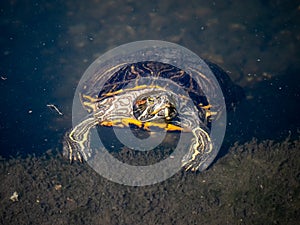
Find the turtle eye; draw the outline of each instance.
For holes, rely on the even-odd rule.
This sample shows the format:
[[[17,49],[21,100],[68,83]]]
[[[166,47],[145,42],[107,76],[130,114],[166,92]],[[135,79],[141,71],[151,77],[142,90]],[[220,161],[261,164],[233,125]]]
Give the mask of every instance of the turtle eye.
[[[151,105],[152,103],[153,105],[154,101],[153,97],[148,97],[148,101]]]

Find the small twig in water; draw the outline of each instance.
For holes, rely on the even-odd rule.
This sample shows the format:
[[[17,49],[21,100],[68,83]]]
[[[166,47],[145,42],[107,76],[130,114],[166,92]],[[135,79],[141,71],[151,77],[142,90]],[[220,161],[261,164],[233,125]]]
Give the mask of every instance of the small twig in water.
[[[47,108],[48,107],[56,111],[59,115],[63,115],[63,113],[53,104],[47,104]]]

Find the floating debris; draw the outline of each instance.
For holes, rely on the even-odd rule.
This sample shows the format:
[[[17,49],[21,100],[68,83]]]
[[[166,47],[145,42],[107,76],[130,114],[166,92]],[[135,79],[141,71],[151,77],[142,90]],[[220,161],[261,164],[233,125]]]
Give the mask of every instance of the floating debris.
[[[10,200],[14,202],[19,201],[18,198],[18,192],[17,194],[16,190],[10,198]]]
[[[54,186],[55,190],[57,191],[61,189],[62,187],[62,185],[60,184],[58,184]]]
[[[62,116],[64,114],[53,104],[47,104],[47,108],[48,107],[56,111],[58,114]]]

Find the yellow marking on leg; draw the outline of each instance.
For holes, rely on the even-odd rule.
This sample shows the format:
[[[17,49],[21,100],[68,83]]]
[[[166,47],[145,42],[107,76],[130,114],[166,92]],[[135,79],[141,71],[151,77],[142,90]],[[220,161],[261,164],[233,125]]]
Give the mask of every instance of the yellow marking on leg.
[[[206,119],[209,117],[217,115],[217,112],[206,111],[205,116]]]
[[[202,153],[203,155],[204,153],[206,154],[210,153],[212,150],[212,145],[211,140],[207,132],[205,132],[202,128],[198,127],[192,131],[194,136],[195,144],[192,144],[194,145],[190,147],[190,151],[193,150],[194,152],[192,155],[190,160],[185,163],[184,164],[183,166],[194,161],[198,155]],[[193,167],[193,165],[191,164],[185,168],[186,171],[190,169],[192,170],[190,171],[196,171],[199,167],[200,165],[196,166],[198,167]],[[200,133],[205,135],[204,137],[206,140],[205,142],[203,139],[203,136],[201,135],[197,135],[196,131],[198,131],[202,132]],[[204,146],[205,144],[210,146]],[[199,150],[200,148],[201,152]]]
[[[193,148],[194,152],[191,158],[188,162],[188,163],[194,161],[197,155],[201,153],[200,152],[198,149],[200,147],[200,143],[198,138],[196,138],[196,136],[195,132],[193,130],[193,135],[194,133],[195,138],[194,138],[196,143],[192,146],[191,147]],[[192,167],[191,163],[186,169],[186,171],[190,169]],[[203,143],[202,141],[203,141],[202,137],[199,138],[201,138],[201,143]]]
[[[84,150],[86,146],[85,147],[85,142],[88,141],[88,137],[90,129],[98,123],[94,118],[90,118],[86,120],[85,120],[76,126],[74,128],[70,133],[69,135],[68,135],[71,141],[77,143],[79,146],[79,150],[77,153],[77,157],[82,163],[82,159],[81,154],[86,161],[88,158]],[[72,152],[73,154],[72,146],[71,146],[68,144],[70,151],[71,156],[73,155]]]
[[[213,106],[209,104],[205,106],[202,106],[200,102],[199,106],[204,109],[207,110],[208,110]]]
[[[210,105],[202,106],[200,102],[199,106],[203,109],[205,110],[205,118],[207,121],[208,117],[214,116],[218,114],[217,112],[210,111],[210,110],[212,106],[213,105],[208,104]]]
[[[70,164],[72,162],[73,158],[73,149],[69,141],[66,141],[66,143],[68,147],[67,146],[68,150],[69,158]],[[69,137],[70,139],[70,136]]]

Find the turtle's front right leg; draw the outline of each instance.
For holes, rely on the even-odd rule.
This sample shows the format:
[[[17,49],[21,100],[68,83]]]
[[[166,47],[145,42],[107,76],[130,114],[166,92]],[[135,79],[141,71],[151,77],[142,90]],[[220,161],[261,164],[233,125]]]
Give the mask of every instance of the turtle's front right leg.
[[[82,163],[83,159],[87,161],[88,158],[91,157],[90,142],[90,129],[94,127],[97,123],[97,120],[93,117],[92,117],[83,121],[74,127],[71,131],[66,133],[63,143],[63,155],[70,159],[70,163],[74,160],[78,160]]]
[[[197,171],[200,168],[204,168],[208,167],[204,165],[209,158],[211,154],[212,148],[212,142],[209,135],[206,131],[199,127],[198,127],[193,130],[192,130],[194,137],[192,138],[192,142],[189,149],[188,153],[186,154],[182,160],[182,166],[185,167],[185,170]]]

